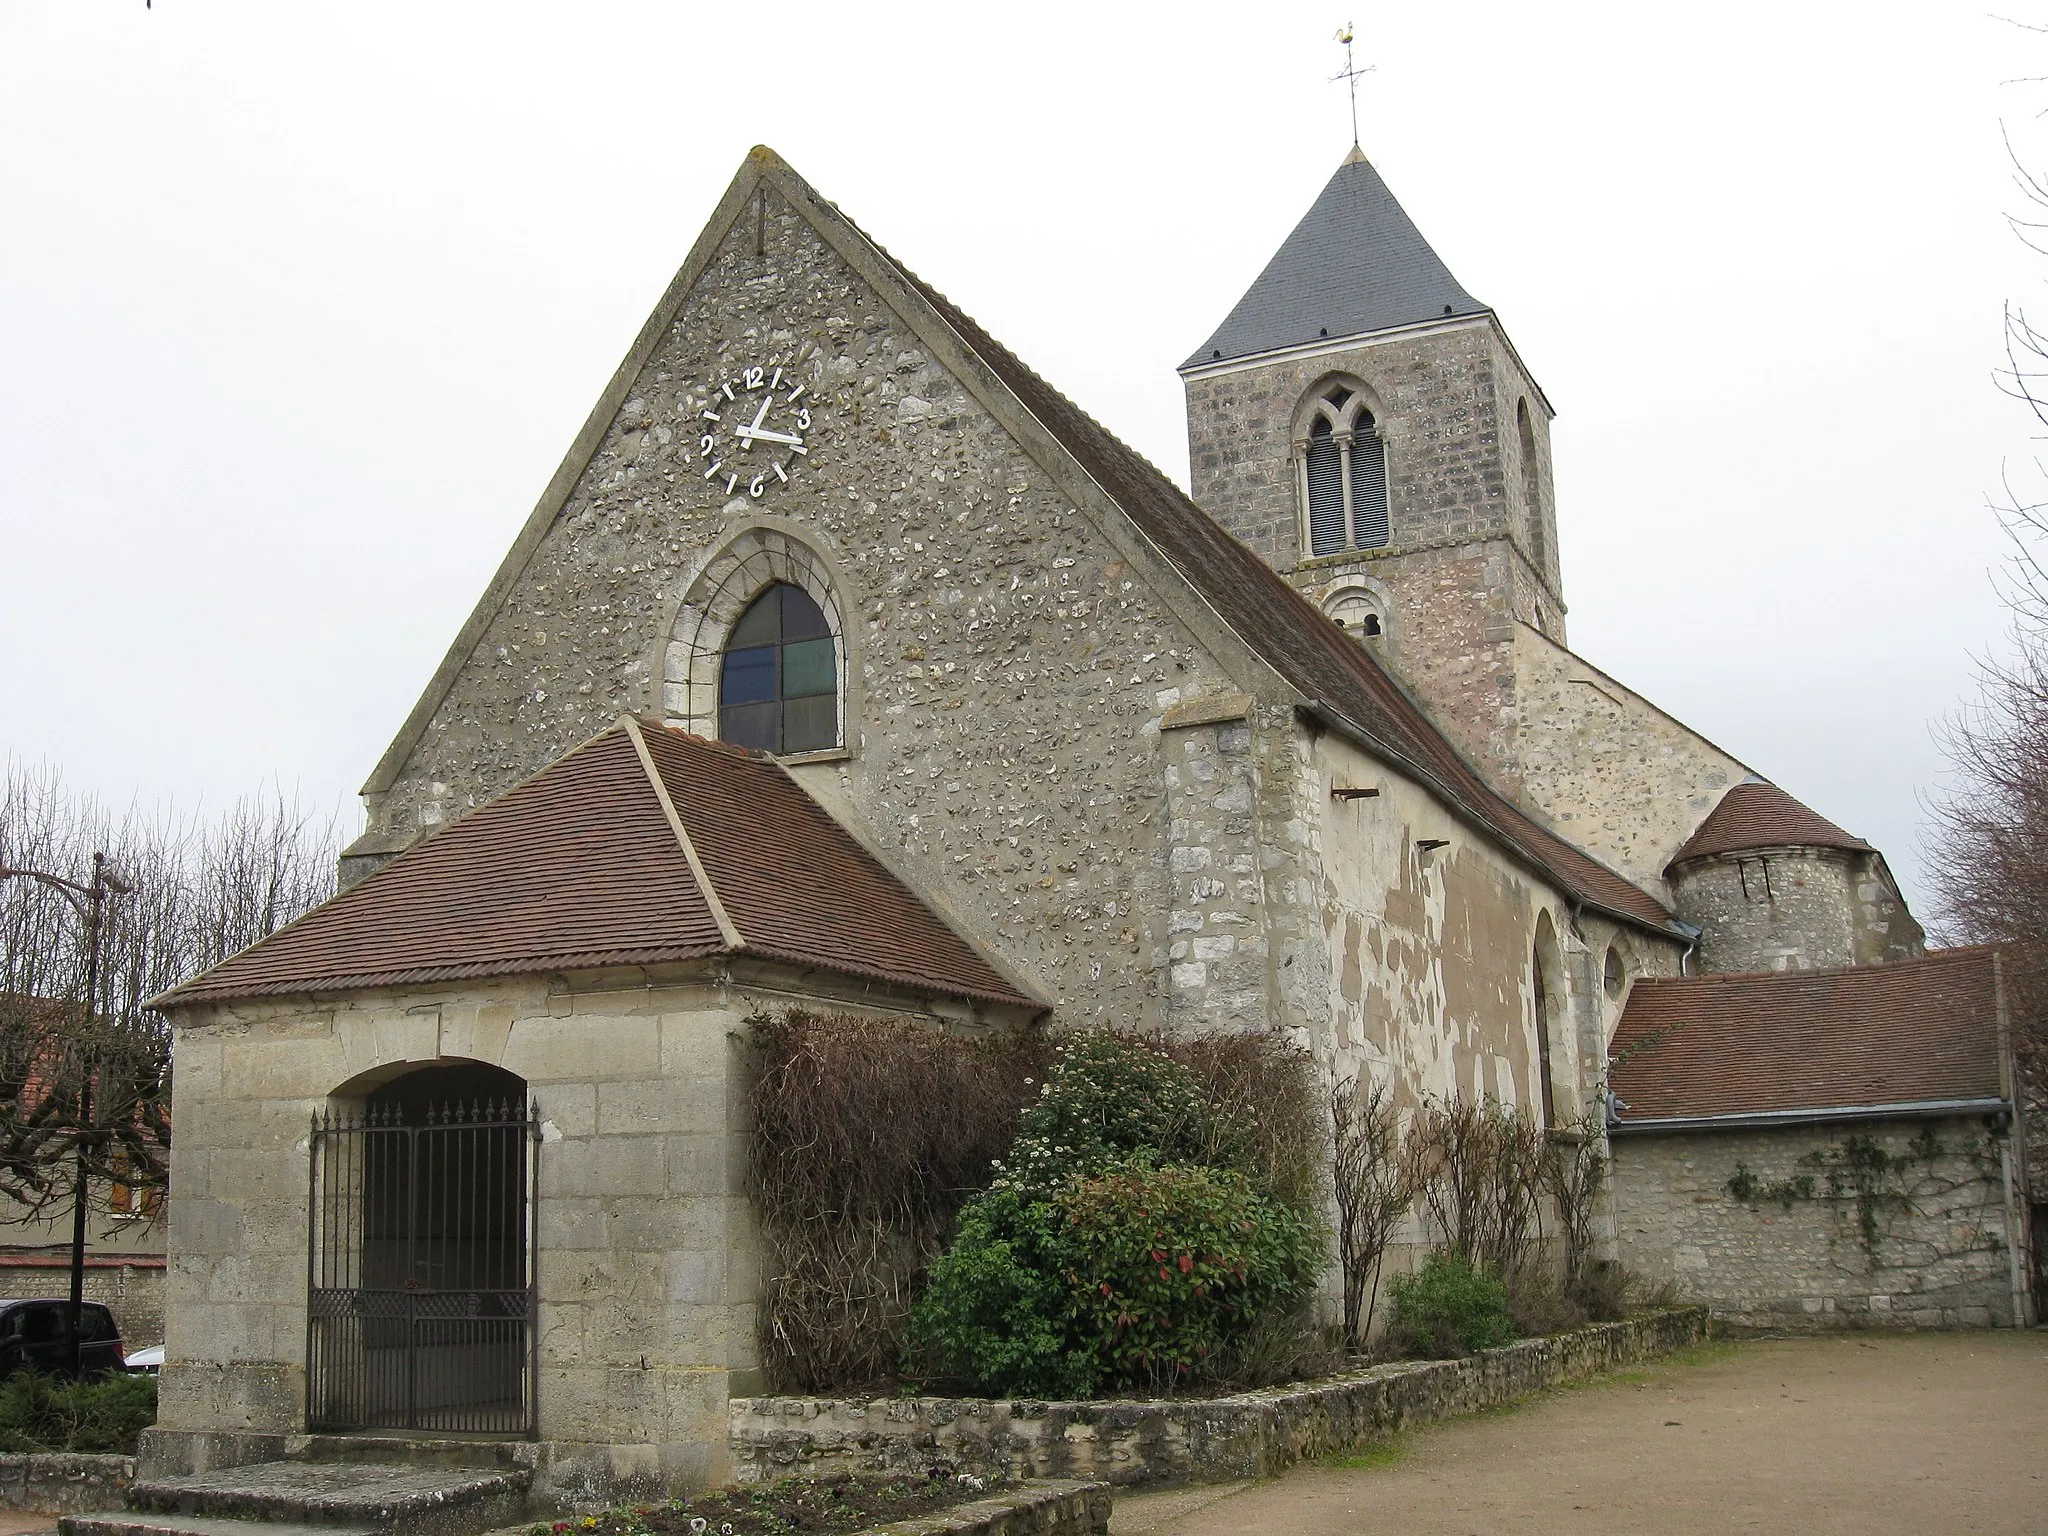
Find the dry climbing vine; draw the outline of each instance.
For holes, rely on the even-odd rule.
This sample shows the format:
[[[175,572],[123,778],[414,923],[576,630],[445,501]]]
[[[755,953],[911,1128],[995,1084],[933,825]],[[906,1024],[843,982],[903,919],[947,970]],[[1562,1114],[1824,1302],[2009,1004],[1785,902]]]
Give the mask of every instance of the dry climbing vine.
[[[1917,1133],[1903,1152],[1890,1152],[1872,1135],[1854,1135],[1802,1155],[1792,1174],[1776,1179],[1762,1179],[1740,1161],[1724,1187],[1729,1196],[1752,1208],[1769,1202],[1789,1211],[1803,1202],[1826,1206],[1841,1220],[1852,1220],[1870,1272],[1885,1268],[1920,1268],[1932,1261],[1959,1257],[1972,1252],[2004,1252],[2005,1240],[1982,1217],[2001,1203],[1998,1132],[1950,1149],[1928,1125]],[[1899,1217],[1923,1218],[1949,1210],[1948,1197],[1972,1188],[1982,1192],[1975,1209],[1978,1219],[1949,1225],[1970,1240],[1949,1247],[1926,1237],[1917,1240],[1926,1251],[1886,1262],[1884,1244],[1895,1239]],[[1966,1175],[1945,1171],[1943,1164],[1958,1159],[1970,1170]]]

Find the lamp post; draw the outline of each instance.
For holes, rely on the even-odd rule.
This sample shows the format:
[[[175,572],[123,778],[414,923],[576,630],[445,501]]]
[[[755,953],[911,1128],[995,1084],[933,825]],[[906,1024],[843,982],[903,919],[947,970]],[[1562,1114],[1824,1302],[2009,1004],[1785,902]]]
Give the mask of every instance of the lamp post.
[[[103,852],[94,852],[92,878],[86,885],[37,869],[0,867],[0,880],[25,877],[62,894],[86,925],[88,944],[85,1020],[88,1031],[96,1024],[105,905],[110,896],[130,893],[134,888],[115,872]],[[86,1128],[91,1119],[92,1070],[89,1062],[80,1077],[78,1125],[74,1137],[73,1217],[67,1326],[69,1362],[73,1380],[81,1376],[82,1356],[81,1330],[88,1203]]]

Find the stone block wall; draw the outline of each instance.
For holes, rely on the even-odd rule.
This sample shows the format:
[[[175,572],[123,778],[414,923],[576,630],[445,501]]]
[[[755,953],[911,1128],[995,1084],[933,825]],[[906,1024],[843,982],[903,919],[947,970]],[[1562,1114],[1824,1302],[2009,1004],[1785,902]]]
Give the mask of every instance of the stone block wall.
[[[1822,1126],[1621,1135],[1613,1137],[1612,1190],[1618,1218],[1618,1255],[1630,1268],[1710,1307],[1717,1321],[1746,1328],[1799,1331],[1843,1327],[2011,1326],[2024,1312],[2016,1303],[2014,1248],[2024,1217],[2007,1193],[2008,1140],[1980,1119],[1852,1122]],[[1845,1168],[1844,1154],[1858,1137],[1907,1165],[1899,1173],[1869,1181],[1869,1229],[1853,1176],[1831,1198],[1828,1174]]]
[[[127,1352],[164,1342],[164,1259],[138,1257],[128,1262],[89,1258],[84,1287],[85,1300],[107,1304],[115,1317]],[[0,1299],[69,1297],[69,1263],[45,1261],[26,1264],[0,1259]]]
[[[743,1018],[761,1003],[719,980],[654,986],[589,978],[578,991],[537,979],[370,995],[324,1008],[282,1003],[195,1006],[178,1019],[166,1365],[152,1456],[167,1466],[198,1465],[304,1431],[309,1125],[314,1110],[349,1103],[410,1069],[452,1061],[488,1062],[524,1079],[543,1119],[534,1214],[540,1298],[537,1395],[543,1491],[551,1498],[651,1497],[721,1480],[728,1383],[754,1381],[759,1251],[745,1186]]]

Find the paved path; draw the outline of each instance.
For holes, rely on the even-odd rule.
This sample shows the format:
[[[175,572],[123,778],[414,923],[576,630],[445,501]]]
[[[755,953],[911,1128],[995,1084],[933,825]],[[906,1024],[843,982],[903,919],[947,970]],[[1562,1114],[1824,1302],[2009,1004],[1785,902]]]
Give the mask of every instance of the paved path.
[[[1680,1359],[1545,1393],[1518,1405],[1412,1432],[1389,1445],[1256,1484],[1117,1497],[1111,1536],[1362,1536],[1370,1531],[1426,1536],[1472,1533],[1656,1533],[1667,1536],[1747,1531],[1819,1536],[1921,1536],[1925,1533],[2048,1533],[2048,1331],[1871,1336],[1708,1345]]]

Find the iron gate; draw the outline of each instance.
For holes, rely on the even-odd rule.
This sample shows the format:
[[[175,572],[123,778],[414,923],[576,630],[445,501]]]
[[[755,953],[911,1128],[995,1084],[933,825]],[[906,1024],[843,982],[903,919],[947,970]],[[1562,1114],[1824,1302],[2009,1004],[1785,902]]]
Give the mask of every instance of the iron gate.
[[[532,1236],[540,1126],[537,1107],[510,1100],[386,1106],[315,1116],[311,1137],[307,1367],[308,1430],[392,1429],[525,1434],[536,1432],[536,1276]]]

